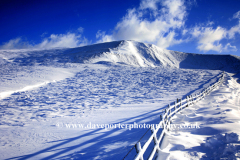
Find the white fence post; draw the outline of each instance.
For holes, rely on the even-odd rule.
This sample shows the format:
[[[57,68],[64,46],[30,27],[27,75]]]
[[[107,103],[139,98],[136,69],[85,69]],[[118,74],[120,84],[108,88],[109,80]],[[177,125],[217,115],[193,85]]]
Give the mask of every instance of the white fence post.
[[[136,149],[137,153],[141,153],[142,148],[141,147],[141,143],[139,141],[136,145]],[[143,160],[143,156],[140,156],[139,160]]]

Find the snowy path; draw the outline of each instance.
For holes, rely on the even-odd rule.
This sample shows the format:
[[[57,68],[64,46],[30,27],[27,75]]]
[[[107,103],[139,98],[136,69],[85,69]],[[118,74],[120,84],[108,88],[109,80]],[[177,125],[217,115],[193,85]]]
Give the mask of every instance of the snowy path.
[[[184,159],[188,160],[193,159],[235,159],[240,158],[240,144],[239,140],[240,130],[240,111],[239,109],[240,105],[239,101],[240,89],[240,85],[233,77],[227,76],[223,85],[206,97],[201,101],[191,107],[184,110],[175,117],[174,116],[173,124],[189,124],[198,123],[200,127],[199,129],[173,129],[170,135],[167,136],[169,143],[163,150],[162,155],[168,156],[168,160],[179,159]]]
[[[40,87],[29,91],[17,92],[6,98],[0,100],[0,131],[0,151],[1,149],[0,159],[51,159],[79,158],[86,159],[112,159],[118,157],[123,157],[136,142],[144,133],[147,129],[135,129],[131,130],[125,129],[110,129],[108,130],[96,128],[67,128],[65,124],[82,124],[86,126],[91,122],[93,124],[106,124],[121,123],[125,124],[134,123],[158,123],[161,109],[174,100],[195,91],[199,91],[203,88],[216,81],[215,77],[220,71],[201,70],[169,69],[160,67],[152,68],[143,68],[118,65],[110,65],[90,64],[92,65],[76,65],[72,68],[74,75],[62,80],[52,82]]]

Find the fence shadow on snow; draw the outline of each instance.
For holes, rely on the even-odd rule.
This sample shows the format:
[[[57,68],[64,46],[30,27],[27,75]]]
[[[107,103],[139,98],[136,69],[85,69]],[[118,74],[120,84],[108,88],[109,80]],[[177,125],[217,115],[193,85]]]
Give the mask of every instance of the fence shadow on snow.
[[[194,104],[202,99],[209,94],[216,88],[220,85],[222,84],[224,78],[225,72],[222,72],[218,81],[206,88],[201,92],[197,94],[193,95],[186,96],[186,98],[182,99],[176,99],[178,100],[172,104],[174,105],[168,105],[168,106],[165,110],[160,116],[160,121],[156,128],[152,126],[151,127],[141,138],[132,149],[136,148],[136,153],[137,153],[134,158],[134,160],[143,160],[146,156],[148,160],[153,160],[151,159],[157,158],[158,154],[156,153],[161,153],[160,145],[163,143],[165,135],[167,134],[170,128],[170,124],[172,119],[174,115],[185,108],[190,106]],[[149,136],[149,132],[148,134],[149,137],[143,145],[141,144],[140,140],[145,136],[147,136],[147,132],[148,132],[151,131]],[[133,154],[131,149],[128,154],[123,158],[125,159],[129,159],[129,155]]]

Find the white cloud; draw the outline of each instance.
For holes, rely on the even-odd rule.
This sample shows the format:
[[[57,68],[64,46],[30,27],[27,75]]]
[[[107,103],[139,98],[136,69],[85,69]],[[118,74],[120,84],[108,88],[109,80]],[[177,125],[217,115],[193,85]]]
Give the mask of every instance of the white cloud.
[[[240,11],[236,12],[233,16],[233,18],[238,19],[240,19]]]
[[[87,39],[83,38],[81,38],[81,35],[78,35],[74,33],[69,33],[65,34],[57,34],[59,35],[53,34],[49,37],[44,39],[41,43],[34,46],[36,48],[46,48],[46,49],[50,48],[65,47],[69,47],[71,48],[81,46],[89,44],[88,43]]]
[[[223,46],[218,42],[220,41],[225,38],[226,38],[227,34],[227,30],[221,27],[216,27],[218,28],[214,29],[211,27],[194,27],[192,33],[193,37],[197,38],[198,40],[198,46],[197,48],[202,51],[206,51],[213,50],[219,52],[220,52],[223,50]]]
[[[187,29],[183,29],[182,31],[182,35],[186,35],[188,32],[188,30]]]
[[[25,41],[24,41],[20,38],[13,39],[6,43],[1,46],[0,45],[0,49],[21,49],[25,48],[34,49],[42,49],[59,48],[70,48],[82,46],[86,45],[90,43],[85,37],[82,37],[81,33],[83,32],[83,28],[81,27],[77,29],[79,33],[71,33],[69,32],[65,34],[51,34],[48,38],[44,38],[41,43],[37,44],[30,44],[29,42]]]
[[[206,51],[204,52],[211,50],[219,52],[223,51],[222,50],[222,44],[216,43],[215,44],[211,43],[200,43],[197,48],[198,49],[201,51]]]
[[[79,33],[83,33],[84,29],[83,27],[79,27],[78,30]]]
[[[106,35],[105,33],[107,32],[99,30],[98,31],[96,34],[96,38],[101,40],[96,41],[98,42],[97,43],[105,42],[109,42],[114,41],[113,37],[110,35]]]
[[[235,37],[235,36],[237,33],[240,34],[240,11],[239,11],[237,12],[233,15],[234,20],[235,19],[239,19],[238,24],[237,25],[232,27],[228,32],[228,35],[230,39],[236,38]]]
[[[9,42],[7,42],[0,46],[0,49],[17,49],[30,48],[33,46],[31,45],[27,42],[21,41],[23,40],[19,37],[14,39],[9,40]]]
[[[122,20],[118,22],[114,29],[112,34],[105,34],[105,32],[101,32],[102,34],[97,33],[96,37],[99,38],[99,42],[103,42],[115,40],[124,40],[122,39],[130,40],[134,40],[138,41],[151,43],[156,44],[160,47],[165,48],[183,41],[176,39],[177,32],[184,28],[186,13],[186,8],[183,0],[170,0],[166,1],[160,0],[142,0],[140,4],[139,8],[129,9],[126,15],[122,19]],[[154,16],[154,20],[151,21],[151,16]],[[162,6],[160,10],[159,8],[160,4]],[[150,18],[145,18],[149,16]]]
[[[237,33],[240,34],[240,22],[238,25],[234,26],[228,31],[228,35],[230,39],[236,38],[235,37],[235,36]]]
[[[233,27],[229,30],[226,29],[221,27],[216,27],[218,28],[214,29],[211,27],[195,27],[194,29],[193,27],[192,33],[193,37],[197,38],[198,40],[198,45],[197,49],[198,49],[201,51],[206,51],[204,52],[211,50],[219,52],[226,51],[224,52],[233,51],[237,51],[237,50],[236,46],[233,46],[229,43],[228,43],[224,46],[219,42],[224,39],[229,39],[233,38],[233,36],[232,31],[234,27]]]
[[[143,10],[145,9],[149,9],[156,10],[158,9],[157,3],[159,3],[159,0],[142,0],[140,4],[140,7],[139,8]]]
[[[219,52],[226,51],[224,52],[233,51],[237,51],[237,50],[236,46],[233,46],[229,43],[228,43],[224,46],[220,41],[224,39],[234,39],[236,35],[236,34],[240,34],[240,11],[239,11],[233,15],[233,18],[238,19],[239,19],[238,24],[230,28],[229,30],[225,28],[219,26],[216,28],[210,27],[215,23],[211,22],[207,23],[206,27],[202,24],[191,29],[191,34],[193,37],[194,38],[198,40],[198,44],[197,48],[201,51],[209,51],[211,50]]]
[[[225,47],[224,46],[223,50],[228,52],[229,51],[237,51],[237,50],[236,46],[233,46],[229,43],[227,43]]]
[[[44,33],[39,36],[43,38],[47,35],[47,32],[44,32]]]
[[[167,7],[164,9],[166,9],[166,13],[165,13],[168,18],[172,18],[169,20],[172,20],[176,18],[177,18],[182,21],[186,15],[186,11],[185,10],[186,8],[184,4],[184,1],[180,0],[166,0],[168,1],[163,1],[163,6]]]
[[[191,28],[187,28],[185,25],[187,13],[187,7],[196,4],[196,0],[141,0],[140,4],[138,8],[133,8],[128,10],[126,15],[118,22],[112,32],[108,33],[100,30],[96,33],[97,43],[118,40],[133,40],[155,44],[162,48],[167,48],[174,45],[186,42],[197,40],[197,49],[206,52],[211,50],[219,52],[226,51],[235,51],[238,49],[229,43],[223,43],[223,40],[233,40],[240,32],[240,10],[233,15],[233,19],[238,19],[238,24],[228,29],[220,26],[212,27],[215,25],[213,21],[209,21],[197,25]],[[69,32],[65,34],[52,34],[48,37],[43,39],[41,43],[37,44],[32,44],[19,38],[15,38],[4,44],[0,48],[1,49],[30,48],[46,48],[44,49],[60,47],[77,47],[89,44],[91,43],[83,36],[84,28],[79,27],[75,33]],[[45,37],[46,33],[43,33],[41,37]]]
[[[232,46],[230,43],[224,44],[220,43],[223,39],[227,39],[226,40],[235,38],[236,34],[240,33],[240,10],[232,16],[234,18],[239,20],[238,24],[229,29],[220,26],[216,27],[212,26],[216,24],[212,21],[208,21],[192,28],[186,28],[185,24],[187,13],[186,8],[192,5],[197,5],[196,0],[190,1],[192,0],[142,0],[138,8],[133,8],[128,10],[126,15],[117,23],[114,29],[111,34],[108,34],[104,31],[98,31],[95,37],[99,40],[96,42],[104,42],[116,40],[134,40],[142,42],[152,43],[157,45],[162,48],[167,48],[173,45],[191,41],[197,40],[197,49],[206,52],[212,50],[217,52],[228,51],[235,51],[237,50],[236,46]]]
[[[157,45],[162,47],[163,48],[167,48],[168,46],[182,43],[183,41],[182,39],[178,40],[177,40],[174,38],[176,34],[174,33],[176,32],[171,32],[166,36],[161,38],[157,43]]]
[[[221,27],[217,27],[216,29],[208,28],[209,27],[205,28],[202,35],[201,34],[201,38],[199,42],[202,43],[213,43],[217,41],[219,41],[226,37],[226,29],[225,29]]]

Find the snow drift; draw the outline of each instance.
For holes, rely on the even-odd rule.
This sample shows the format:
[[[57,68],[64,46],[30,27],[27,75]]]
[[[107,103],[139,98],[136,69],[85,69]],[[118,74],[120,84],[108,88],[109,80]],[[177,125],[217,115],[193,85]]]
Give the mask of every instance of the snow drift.
[[[168,104],[175,99],[196,93],[216,82],[219,69],[234,72],[239,71],[239,57],[228,55],[203,55],[177,52],[165,50],[150,44],[141,43],[133,41],[118,41],[75,48],[68,48],[45,50],[0,50],[0,154],[0,159],[114,159],[124,157],[141,137],[147,132],[143,129],[113,129],[109,130],[94,128],[67,128],[64,124],[77,124],[88,125],[90,121],[93,124],[132,124],[136,123],[141,124],[154,124],[159,123],[159,116]],[[239,104],[239,84],[230,77],[224,81],[228,82],[209,97],[205,97],[205,102],[200,102],[201,107],[197,113],[185,109],[175,122],[182,123],[188,121],[193,122],[202,120],[202,124],[208,124],[205,128],[193,131],[186,138],[185,134],[177,141],[171,140],[173,148],[170,152],[181,152],[191,155],[187,153],[189,146],[200,145],[206,137],[200,134],[213,131],[204,148],[214,148],[211,138],[215,139],[214,135],[233,132],[237,135],[226,136],[229,140],[225,141],[221,147],[226,147],[222,150],[214,150],[213,153],[218,153],[222,151],[234,153],[238,148],[229,148],[230,141],[235,143],[239,132],[239,115],[237,111]],[[224,128],[231,128],[231,130],[221,132],[216,127],[209,131],[209,123],[221,123]],[[199,142],[194,139],[196,134],[203,140]],[[151,132],[148,132],[141,141],[142,144]],[[228,123],[234,119],[232,115],[236,115],[235,123]],[[198,155],[203,154],[193,149],[191,150]],[[221,143],[223,136],[216,140]],[[133,151],[128,156],[135,156]],[[180,146],[174,142],[185,144]],[[181,157],[177,154],[178,159],[185,159]],[[226,114],[229,119],[224,119]],[[213,154],[207,154],[208,158]],[[213,109],[208,112],[209,107]]]

